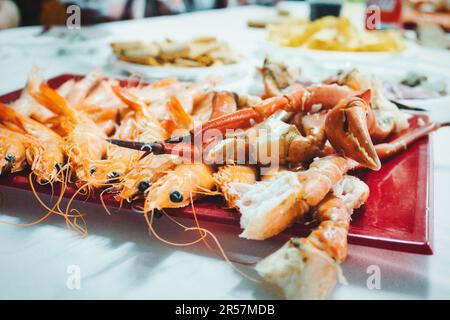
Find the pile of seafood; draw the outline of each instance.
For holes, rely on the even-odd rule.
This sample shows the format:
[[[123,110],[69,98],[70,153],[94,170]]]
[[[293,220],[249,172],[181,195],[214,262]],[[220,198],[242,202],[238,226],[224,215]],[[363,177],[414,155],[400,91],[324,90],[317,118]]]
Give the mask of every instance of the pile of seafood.
[[[380,170],[382,159],[404,150],[409,144],[446,124],[431,123],[409,130],[406,115],[384,97],[378,87],[355,72],[306,87],[285,74],[284,67],[266,62],[261,70],[264,90],[259,96],[219,90],[206,83],[181,82],[174,79],[164,79],[153,83],[121,86],[118,80],[106,77],[96,70],[79,80],[72,79],[53,90],[33,69],[21,97],[10,105],[0,104],[0,169],[2,174],[12,174],[25,170],[30,171],[30,183],[76,185],[78,193],[99,190],[103,193],[112,193],[118,202],[142,201],[142,210],[150,229],[153,215],[166,209],[193,205],[196,199],[220,194],[227,206],[239,211],[243,239],[265,240],[280,233],[309,214],[319,225],[308,237],[290,239],[284,246],[256,264],[256,270],[264,280],[279,287],[289,299],[326,299],[337,282],[345,282],[339,266],[347,257],[347,236],[352,212],[366,201],[370,190],[365,183],[348,173],[357,168]],[[58,203],[47,207],[50,213],[64,216],[69,226],[80,231],[81,212],[62,208]],[[392,140],[392,136],[401,131],[405,133]]]

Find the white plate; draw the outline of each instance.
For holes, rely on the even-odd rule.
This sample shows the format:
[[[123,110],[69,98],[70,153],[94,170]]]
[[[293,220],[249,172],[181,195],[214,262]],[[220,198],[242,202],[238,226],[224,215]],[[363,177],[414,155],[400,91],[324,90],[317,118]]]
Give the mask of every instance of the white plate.
[[[202,81],[208,78],[213,78],[225,83],[238,81],[248,75],[250,66],[246,58],[242,58],[240,62],[233,64],[221,66],[205,67],[156,67],[122,61],[117,58],[114,54],[111,54],[109,61],[113,68],[131,74],[135,74],[151,80],[171,77],[186,81]]]
[[[87,53],[100,50],[108,49],[113,33],[107,29],[100,26],[94,27],[84,27],[78,30],[72,30],[65,27],[54,27],[42,35],[41,30],[35,27],[26,27],[8,30],[0,32],[0,41],[2,47],[19,48],[34,55],[43,55],[47,56],[53,54],[74,54]],[[25,47],[22,45],[26,43]]]

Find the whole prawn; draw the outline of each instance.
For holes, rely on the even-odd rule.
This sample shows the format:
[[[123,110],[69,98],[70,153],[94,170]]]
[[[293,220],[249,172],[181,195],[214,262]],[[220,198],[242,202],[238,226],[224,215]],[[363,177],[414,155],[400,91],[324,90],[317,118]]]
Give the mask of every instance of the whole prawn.
[[[3,104],[0,104],[0,123],[10,130],[24,134],[31,138],[22,140],[27,143],[26,154],[27,160],[31,167],[32,172],[35,174],[40,183],[59,181],[65,180],[62,175],[66,157],[63,147],[64,145],[63,140],[60,136],[44,125],[32,119],[20,114],[13,109]]]
[[[166,155],[147,157],[143,157],[143,152],[120,147],[110,144],[108,147],[108,155],[106,159],[98,161],[95,166],[97,170],[102,171],[104,175],[114,178],[114,187],[112,191],[119,192],[116,198],[121,200],[131,201],[135,196],[142,195],[152,182],[157,178],[162,176],[164,172],[174,165],[172,162],[173,157]],[[153,141],[167,138],[168,134],[158,121],[152,114],[148,112],[146,105],[136,97],[125,89],[118,86],[113,86],[112,91],[121,101],[130,107],[127,113],[123,115],[121,122],[113,138],[134,141]]]
[[[29,92],[38,90],[40,85],[43,81],[40,69],[34,66],[28,75],[26,86],[22,91],[20,97],[12,103],[11,102],[11,107],[19,113],[23,115],[31,118],[43,124],[45,124],[53,118],[55,114],[38,103],[34,99]]]
[[[103,186],[105,181],[95,178],[95,168],[92,167],[94,161],[103,159],[106,155],[107,151],[107,143],[105,134],[90,118],[83,113],[72,108],[65,99],[54,90],[44,83],[42,83],[38,92],[32,92],[31,94],[37,101],[60,117],[60,121],[61,127],[64,132],[64,149],[67,155],[71,167],[74,171],[78,179],[78,184],[86,183],[90,186]]]
[[[13,131],[6,128],[7,127],[0,126],[0,174],[5,171],[9,171],[12,173],[17,172],[22,170],[26,167],[27,163],[26,158],[26,150],[30,142],[30,138],[24,134]]]
[[[152,115],[146,111],[154,106],[148,106],[140,99],[130,92],[130,90],[119,87],[113,87],[114,93],[125,103],[131,107],[132,111],[130,111],[124,119],[122,124],[116,132],[115,138],[137,141],[144,141],[148,142],[157,141],[167,137],[173,130],[188,129],[192,127],[192,119],[185,111],[176,97],[172,97],[167,101],[167,105],[171,118],[170,120],[173,124],[169,130],[167,126],[161,126],[158,121]],[[119,197],[128,201],[134,197],[140,197],[150,189],[157,179],[161,179],[168,171],[168,169],[173,168],[178,161],[178,157],[174,155],[152,155],[151,158],[145,157],[134,163],[131,170],[125,175],[122,183],[120,183],[114,188],[121,190]],[[208,95],[212,99],[201,100],[202,105],[206,102],[211,104],[212,111],[209,117],[219,116],[228,112],[233,112],[236,108],[236,103],[234,95],[224,92],[213,92]]]
[[[171,97],[175,97],[180,103],[186,113],[187,114],[191,114],[196,104],[205,97],[208,86],[207,84],[198,84],[187,82],[180,82],[171,78],[166,79],[143,86],[133,87],[128,88],[128,91],[135,96],[145,104],[150,105],[154,116],[161,121],[165,119],[168,113],[168,109],[167,102]]]

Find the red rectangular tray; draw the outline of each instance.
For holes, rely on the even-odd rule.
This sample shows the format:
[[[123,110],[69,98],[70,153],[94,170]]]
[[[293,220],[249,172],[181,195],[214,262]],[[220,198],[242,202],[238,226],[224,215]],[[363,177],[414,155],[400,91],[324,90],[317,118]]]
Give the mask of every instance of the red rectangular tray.
[[[362,245],[421,254],[432,254],[433,214],[433,168],[431,142],[429,138],[424,138],[410,146],[405,152],[384,161],[381,170],[377,172],[365,170],[353,173],[369,184],[370,194],[369,198],[363,207],[355,211],[352,217],[352,221],[348,239],[351,244]],[[197,202],[195,206],[197,217],[201,220],[237,226],[235,231],[239,232],[239,216],[235,210],[225,209],[219,198],[208,198]],[[0,177],[0,186],[29,190],[28,173],[4,175]],[[311,230],[301,224],[297,224],[285,231],[285,235],[304,236]],[[48,81],[52,87],[57,87],[69,79],[83,77],[75,75],[63,74]],[[180,217],[193,217],[191,206],[185,208],[168,210],[172,215]],[[0,102],[10,103],[18,98],[21,90],[18,90],[0,97]],[[106,195],[102,198],[108,206],[119,207],[111,195]],[[411,126],[416,126],[419,118],[428,121],[428,117],[416,115],[410,119]],[[49,187],[39,186],[36,191],[49,194],[51,191]],[[100,204],[98,196],[94,196],[86,201]],[[69,187],[66,193],[67,198],[72,195],[76,189]],[[127,205],[121,210],[131,210],[131,206]],[[123,80],[122,85],[131,84]]]

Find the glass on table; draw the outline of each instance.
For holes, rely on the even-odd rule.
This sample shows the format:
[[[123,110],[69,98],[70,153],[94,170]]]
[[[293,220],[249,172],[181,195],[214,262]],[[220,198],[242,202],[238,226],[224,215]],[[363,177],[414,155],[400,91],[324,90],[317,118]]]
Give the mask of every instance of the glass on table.
[[[341,8],[344,0],[307,0],[310,6],[310,20],[313,21],[322,17],[327,16],[336,16],[336,17],[340,16]]]

